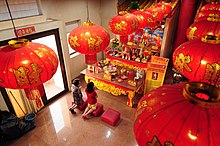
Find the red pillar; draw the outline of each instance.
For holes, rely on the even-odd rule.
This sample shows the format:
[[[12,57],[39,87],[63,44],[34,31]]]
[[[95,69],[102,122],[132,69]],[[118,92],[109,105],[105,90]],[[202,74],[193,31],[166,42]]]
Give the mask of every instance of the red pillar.
[[[182,0],[180,11],[178,23],[177,29],[175,37],[176,38],[173,45],[173,52],[178,46],[187,41],[186,32],[186,31],[188,28],[193,22],[196,12],[197,4],[197,0]]]

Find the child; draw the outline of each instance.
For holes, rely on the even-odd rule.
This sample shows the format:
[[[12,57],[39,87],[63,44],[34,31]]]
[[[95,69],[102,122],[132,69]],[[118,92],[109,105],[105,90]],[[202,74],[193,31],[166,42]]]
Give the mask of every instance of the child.
[[[72,114],[76,114],[76,112],[74,110],[75,108],[81,106],[84,102],[82,98],[81,85],[79,88],[79,79],[76,79],[72,81],[73,98],[74,102],[73,100],[73,105],[68,109],[70,110]]]
[[[87,100],[88,104],[83,114],[82,115],[83,118],[87,119],[89,118],[88,114],[92,113],[95,109],[96,111],[97,105],[97,98],[98,96],[95,90],[95,87],[93,82],[89,82],[87,85],[87,87],[85,91],[87,96]]]

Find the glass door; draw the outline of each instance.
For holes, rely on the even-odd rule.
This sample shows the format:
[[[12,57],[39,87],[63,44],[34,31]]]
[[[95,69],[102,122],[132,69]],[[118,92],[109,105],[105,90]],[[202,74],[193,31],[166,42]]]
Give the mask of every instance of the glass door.
[[[53,77],[48,81],[43,84],[46,96],[44,100],[43,101],[47,103],[48,102],[53,98],[60,95],[62,92],[67,91],[66,76],[64,71],[63,73],[61,68],[64,68],[64,66],[62,52],[63,51],[59,50],[59,45],[60,43],[56,40],[61,41],[55,37],[57,37],[56,34],[51,33],[51,34],[37,38],[32,39],[31,41],[37,43],[43,44],[49,47],[56,52],[57,57],[59,62],[57,70]],[[63,65],[63,67],[60,66]]]

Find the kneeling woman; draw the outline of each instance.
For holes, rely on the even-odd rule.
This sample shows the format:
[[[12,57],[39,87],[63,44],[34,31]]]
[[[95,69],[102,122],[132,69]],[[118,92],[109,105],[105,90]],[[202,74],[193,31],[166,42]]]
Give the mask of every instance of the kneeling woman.
[[[83,114],[82,115],[83,118],[89,118],[88,114],[92,113],[95,109],[96,111],[97,105],[97,98],[98,96],[95,90],[95,87],[93,82],[89,82],[87,85],[87,88],[85,90],[87,96],[87,100],[88,104]]]

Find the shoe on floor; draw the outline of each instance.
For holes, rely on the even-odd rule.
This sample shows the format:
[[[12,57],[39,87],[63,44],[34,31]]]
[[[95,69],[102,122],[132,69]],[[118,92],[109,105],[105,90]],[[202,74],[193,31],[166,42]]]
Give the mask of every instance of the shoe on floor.
[[[75,109],[69,109],[72,114],[76,114],[77,113],[73,110]]]

